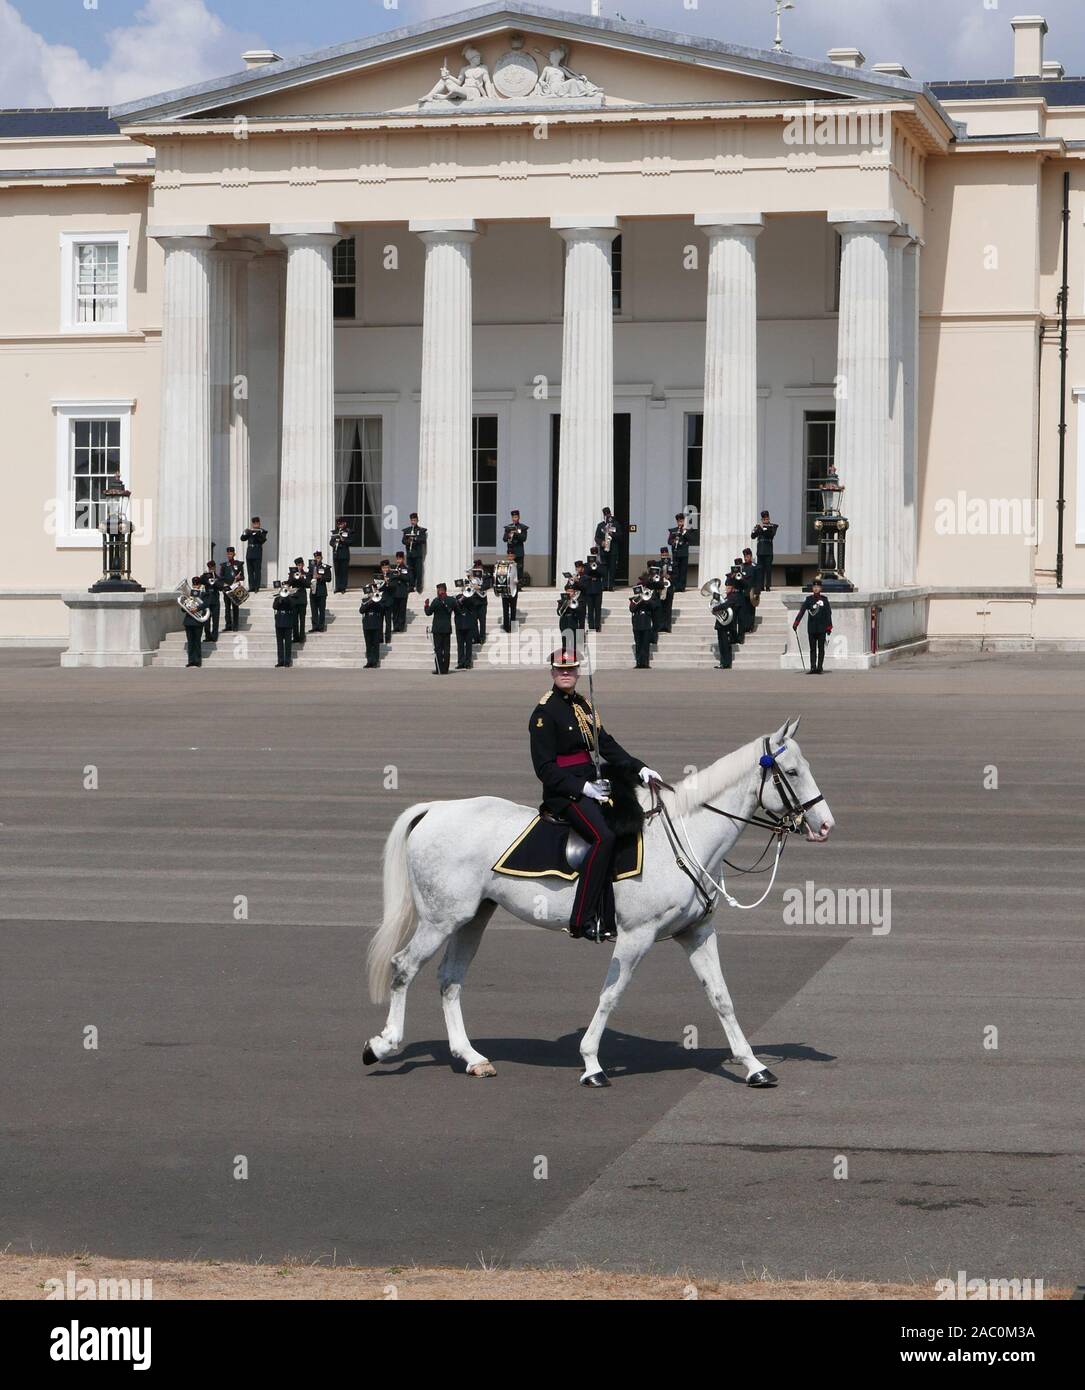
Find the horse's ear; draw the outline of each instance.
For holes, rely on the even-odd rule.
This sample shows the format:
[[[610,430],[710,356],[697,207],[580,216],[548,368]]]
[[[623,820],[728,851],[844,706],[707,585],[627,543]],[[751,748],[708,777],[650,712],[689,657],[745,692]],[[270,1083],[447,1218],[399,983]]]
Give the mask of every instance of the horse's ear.
[[[794,738],[797,732],[802,716],[800,715],[791,721],[789,729],[789,737]]]
[[[770,736],[770,743],[773,751],[783,745],[789,736],[790,726],[790,721],[786,721],[774,734]]]

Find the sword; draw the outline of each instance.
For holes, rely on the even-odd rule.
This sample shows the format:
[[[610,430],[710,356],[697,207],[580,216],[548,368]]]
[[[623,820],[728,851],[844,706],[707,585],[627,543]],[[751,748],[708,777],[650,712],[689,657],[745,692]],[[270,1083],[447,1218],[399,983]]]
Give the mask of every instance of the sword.
[[[592,665],[590,657],[590,641],[586,633],[584,642],[589,689],[589,699],[592,717],[592,727],[593,733],[591,755],[595,770],[595,781],[607,781],[609,787],[609,779],[603,778],[601,771],[601,759],[599,751],[599,725],[595,702]],[[613,805],[612,799],[608,797],[605,804]],[[574,633],[574,651],[576,644],[576,637]]]

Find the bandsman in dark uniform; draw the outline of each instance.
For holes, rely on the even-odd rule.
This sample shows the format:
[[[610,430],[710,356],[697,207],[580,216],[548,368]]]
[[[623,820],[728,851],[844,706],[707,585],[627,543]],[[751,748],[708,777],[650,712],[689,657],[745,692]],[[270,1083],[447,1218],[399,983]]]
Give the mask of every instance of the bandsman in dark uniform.
[[[424,560],[428,537],[428,530],[419,526],[417,512],[412,512],[409,519],[411,524],[403,530],[402,536],[408,571],[408,588],[421,594],[423,588],[424,570]]]
[[[748,594],[751,607],[750,622],[750,629],[756,627],[756,610],[760,601],[760,568],[754,561],[752,551],[748,547],[743,550],[742,563],[742,574],[746,581]]]
[[[675,515],[676,524],[668,533],[668,542],[672,563],[672,580],[676,592],[686,592],[690,538],[691,534],[686,525],[686,517],[683,512]]]
[[[596,780],[592,755],[596,738],[590,702],[574,690],[580,669],[575,652],[565,649],[551,653],[552,689],[545,694],[531,713],[529,728],[532,761],[543,788],[543,806],[553,814],[564,814],[575,831],[586,839],[591,848],[580,872],[568,931],[571,936],[599,941],[617,939],[613,893],[608,891],[616,837],[603,815],[602,804],[609,799],[610,783]],[[598,750],[604,765],[630,768],[645,783],[662,780],[657,773],[625,751],[600,724],[597,731]]]
[[[221,596],[223,585],[213,560],[209,560],[205,570],[200,579],[204,597],[210,614],[210,621],[205,625],[204,636],[205,640],[214,642],[218,641],[221,610]]]
[[[425,600],[424,613],[431,618],[431,632],[435,656],[435,674],[448,674],[450,659],[450,643],[453,624],[454,600],[448,595],[446,583],[438,583],[436,597],[432,600]]]
[[[331,568],[324,563],[321,551],[316,550],[308,570],[307,575],[310,588],[310,603],[311,631],[322,632],[326,631],[326,607],[328,583],[331,578]]]
[[[295,615],[296,603],[294,591],[290,588],[287,580],[282,580],[273,599],[273,612],[277,650],[276,667],[291,667],[293,663],[293,636],[295,628]]]
[[[516,619],[517,607],[517,598],[511,595],[507,588],[501,593],[502,609],[502,628],[507,633],[511,633],[513,623]],[[519,576],[519,568],[516,564],[514,552],[508,548],[506,558],[510,565],[516,566],[514,573]]]
[[[774,555],[774,539],[778,529],[778,524],[771,522],[769,510],[762,510],[760,520],[751,533],[751,537],[756,543],[756,556],[759,569],[760,588],[764,593],[771,590],[772,571]]]
[[[581,571],[578,561],[579,579],[587,601],[587,624],[590,629],[599,632],[602,628],[602,597],[606,583],[606,573],[599,557],[597,547],[593,545]]]
[[[749,580],[740,557],[736,557],[726,578],[733,581],[736,598],[736,610],[737,632],[735,644],[740,645],[744,643],[745,637],[754,625],[754,611],[750,595]]]
[[[828,597],[821,592],[821,578],[815,578],[812,583],[812,592],[806,596],[793,624],[793,630],[796,630],[802,617],[806,613],[810,664],[809,673],[822,675],[827,635],[832,633],[832,609]]]
[[[505,525],[503,536],[503,544],[513,552],[522,582],[524,573],[524,559],[526,538],[529,527],[521,522],[519,509],[513,509],[510,513],[510,522]]]
[[[185,610],[183,622],[186,639],[187,667],[202,667],[202,646],[204,630],[207,624],[207,616],[196,616]],[[201,605],[199,611],[200,615],[205,615],[209,612],[203,590],[203,576],[193,576],[191,580],[192,592]]]
[[[736,597],[737,591],[733,580],[729,578],[726,583],[726,594],[724,599],[712,609],[719,652],[719,669],[733,669],[733,651],[737,630],[737,606]]]
[[[658,599],[649,585],[647,575],[643,575],[629,600],[629,604],[635,651],[635,666],[639,669],[649,669],[652,638],[654,627],[654,612],[658,605]]]
[[[229,597],[229,589],[239,579],[244,578],[244,567],[237,558],[235,548],[227,546],[226,557],[219,568],[219,577],[222,583],[225,625],[227,631],[238,631],[240,626],[239,620],[240,606]]]
[[[259,592],[262,586],[262,565],[263,549],[268,537],[268,531],[261,525],[259,516],[254,516],[248,529],[242,532],[240,539],[246,546],[245,559],[247,586],[251,594]]]
[[[393,601],[393,631],[402,633],[407,631],[407,607],[410,588],[405,552],[401,550],[396,552],[394,564],[390,567]]]
[[[304,557],[297,556],[288,572],[287,583],[292,593],[294,605],[294,624],[293,641],[295,646],[305,645],[306,637],[306,612],[308,604],[307,595],[309,580]]]
[[[475,582],[475,591],[470,597],[476,620],[475,645],[482,646],[486,639],[488,611],[488,599],[486,591],[492,584],[480,559],[476,558],[472,567],[467,574]]]
[[[461,586],[453,602],[453,619],[455,627],[457,646],[457,670],[470,670],[473,665],[473,651],[474,641],[477,631],[477,620],[473,597],[462,586],[462,581],[457,581]]]
[[[620,545],[619,536],[619,528],[609,507],[603,507],[602,512],[602,519],[595,529],[594,537],[595,545],[604,573],[604,584],[607,591],[613,591],[618,562]]]
[[[362,619],[362,626],[366,657],[365,668],[370,669],[380,668],[381,641],[385,622],[385,611],[381,599],[368,587],[363,593],[359,609]]]
[[[346,592],[348,587],[350,560],[350,529],[345,517],[339,516],[330,537],[332,563],[334,574],[334,592],[338,594]]]
[[[563,593],[559,596],[556,607],[563,646],[574,651],[581,650],[583,639],[578,635],[584,630],[586,614],[585,599],[574,578],[566,580]]]
[[[391,645],[393,633],[396,590],[389,560],[382,558],[376,578],[382,582],[381,597],[382,612],[384,620],[384,643]]]
[[[659,606],[656,617],[656,635],[660,632],[670,633],[673,625],[673,602],[676,587],[673,578],[673,565],[667,547],[661,547],[659,559],[650,566],[653,587],[659,600]]]

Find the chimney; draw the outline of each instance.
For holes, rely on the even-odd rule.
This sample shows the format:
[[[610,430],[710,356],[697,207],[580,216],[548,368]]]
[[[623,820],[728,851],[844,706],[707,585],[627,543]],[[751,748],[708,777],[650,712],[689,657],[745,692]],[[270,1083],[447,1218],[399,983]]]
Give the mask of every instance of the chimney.
[[[1011,22],[1014,33],[1014,78],[1040,78],[1043,70],[1043,59],[1044,37],[1048,31],[1046,20],[1041,16],[1016,16]]]
[[[829,50],[827,57],[832,62],[842,66],[854,69],[861,69],[865,61],[865,55],[857,48],[840,47]]]
[[[879,63],[872,66],[872,71],[895,77],[904,78],[910,78],[911,75],[904,65],[899,63]]]
[[[1060,62],[1053,60],[1045,60],[1042,69],[1042,75],[1045,80],[1061,80],[1065,75],[1065,68]]]
[[[282,61],[282,57],[269,49],[263,50],[249,50],[242,54],[242,59],[247,69],[254,69]]]

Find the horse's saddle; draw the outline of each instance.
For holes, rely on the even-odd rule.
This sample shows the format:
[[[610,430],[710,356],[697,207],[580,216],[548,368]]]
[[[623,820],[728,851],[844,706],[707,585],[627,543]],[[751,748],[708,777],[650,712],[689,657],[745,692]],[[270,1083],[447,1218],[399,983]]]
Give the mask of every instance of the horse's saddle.
[[[494,872],[515,877],[540,877],[553,876],[574,882],[590,846],[567,822],[544,811],[537,815],[506,849],[492,867]],[[643,840],[641,831],[637,830],[617,836],[611,876],[614,881],[639,876],[643,862]]]

